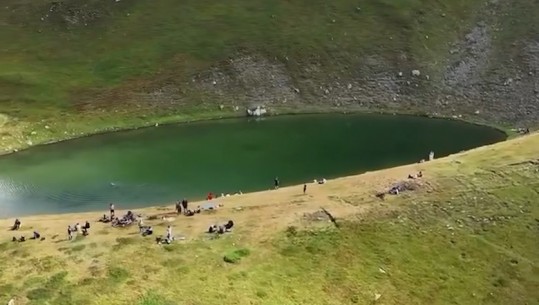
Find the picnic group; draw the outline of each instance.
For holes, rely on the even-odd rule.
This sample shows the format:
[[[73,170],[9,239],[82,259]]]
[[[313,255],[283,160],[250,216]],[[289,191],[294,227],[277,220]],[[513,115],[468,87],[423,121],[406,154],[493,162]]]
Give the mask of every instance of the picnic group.
[[[116,216],[116,208],[114,203],[109,203],[109,214],[105,213],[97,222],[109,224],[113,227],[125,227],[137,224],[139,233],[144,237],[156,235],[152,226],[146,226],[144,223],[145,216],[129,211],[120,217]],[[218,207],[222,207],[222,204],[218,204],[213,201],[214,197],[213,193],[209,193],[207,197],[207,202],[201,206],[198,206],[194,209],[190,209],[188,200],[184,199],[175,203],[175,210],[178,215],[183,215],[186,217],[191,217],[204,211],[217,210]],[[66,229],[66,239],[69,241],[74,240],[78,234],[84,237],[90,234],[91,225],[88,220],[83,223],[78,222],[73,225],[68,225]],[[224,234],[231,231],[234,225],[234,220],[229,220],[225,223],[221,224],[211,224],[208,228],[207,233],[214,234]],[[157,244],[171,244],[175,239],[172,226],[168,225],[164,234],[154,237]],[[33,231],[32,235],[28,238],[24,235],[11,237],[13,242],[24,242],[28,240],[35,240],[42,241],[46,239],[37,231]],[[22,224],[21,219],[16,218],[10,231],[20,231]],[[59,235],[57,233],[52,239]],[[152,219],[151,216],[147,219]]]

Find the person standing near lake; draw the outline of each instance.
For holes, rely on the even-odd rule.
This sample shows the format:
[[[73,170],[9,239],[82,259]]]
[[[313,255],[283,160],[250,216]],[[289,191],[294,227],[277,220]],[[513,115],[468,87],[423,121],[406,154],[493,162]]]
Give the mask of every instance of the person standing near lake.
[[[188,203],[187,199],[184,198],[181,203],[181,205],[183,209],[184,214],[187,213],[188,207]]]
[[[167,231],[166,236],[169,241],[173,240],[172,239],[172,229],[170,225],[167,227]]]
[[[303,189],[303,194],[306,194],[307,188],[307,184],[304,184]]]
[[[278,189],[280,184],[279,178],[277,177],[275,177],[274,182],[274,189]]]
[[[110,209],[110,215],[112,221],[113,216],[114,218],[115,212],[115,207],[113,203],[110,203],[109,207]]]
[[[175,206],[175,207],[177,214],[181,214],[182,212],[182,207],[180,201],[178,201]]]
[[[70,225],[69,224],[67,230],[68,236],[68,240],[72,240],[73,236],[72,233],[72,229]]]

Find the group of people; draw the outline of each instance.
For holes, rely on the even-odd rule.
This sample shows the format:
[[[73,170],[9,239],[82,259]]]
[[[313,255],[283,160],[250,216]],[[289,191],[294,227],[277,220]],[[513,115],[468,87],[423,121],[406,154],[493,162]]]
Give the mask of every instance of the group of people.
[[[217,224],[211,225],[208,229],[208,233],[212,233],[223,234],[226,232],[230,232],[233,226],[234,226],[234,222],[231,220],[229,220],[226,224],[222,225],[215,225]]]
[[[18,231],[21,227],[21,222],[18,218],[16,219],[15,219],[14,223],[11,229],[11,231]],[[32,237],[30,237],[30,239],[35,240],[43,240],[45,239],[40,237],[42,236],[36,231],[33,231]],[[26,237],[22,235],[18,238],[14,236],[12,237],[12,241],[15,242],[24,242],[26,241]]]
[[[33,234],[31,238],[29,239],[34,240],[45,240],[45,238],[40,235],[37,231],[33,231]],[[14,242],[24,242],[26,241],[26,237],[25,236],[21,236],[18,238],[14,236],[12,238],[13,243]]]
[[[128,211],[122,218],[115,217],[115,206],[111,203],[109,206],[110,215],[105,214],[97,221],[105,223],[111,223],[113,227],[120,226],[126,226],[138,221],[139,233],[143,236],[153,235],[154,231],[153,226],[145,226],[141,217],[137,217],[132,211]],[[77,223],[74,225],[68,225],[67,230],[67,234],[68,240],[73,240],[76,236],[79,233],[85,236],[89,235],[90,225],[89,221],[85,221],[84,225]],[[188,208],[188,201],[184,199],[176,204],[176,213],[188,216],[192,216],[202,211],[200,206],[193,210]],[[208,230],[209,233],[215,233],[222,234],[226,232],[230,232],[235,223],[230,219],[225,225],[212,225]],[[156,238],[156,242],[169,244],[174,241],[174,237],[172,233],[172,226],[168,225],[165,236]],[[13,231],[21,229],[21,221],[16,219],[11,229]],[[33,235],[30,239],[39,239],[44,240],[38,232],[34,230]],[[19,238],[13,237],[12,241],[22,242],[26,241],[26,237],[22,236]],[[213,197],[213,194],[209,193],[208,197],[210,201]]]
[[[77,222],[74,226],[68,225],[67,229],[68,239],[68,240],[72,240],[78,233],[80,233],[84,236],[90,235],[89,234],[90,224],[87,220],[84,225],[85,226],[82,226],[78,223]]]
[[[187,214],[188,210],[188,203],[187,199],[184,198],[182,201],[178,201],[175,206],[175,207],[177,214]]]
[[[137,218],[133,212],[132,211],[128,211],[127,214],[126,214],[120,218],[113,216],[111,222],[112,226],[115,227],[122,227],[130,225],[135,222],[136,222]]]

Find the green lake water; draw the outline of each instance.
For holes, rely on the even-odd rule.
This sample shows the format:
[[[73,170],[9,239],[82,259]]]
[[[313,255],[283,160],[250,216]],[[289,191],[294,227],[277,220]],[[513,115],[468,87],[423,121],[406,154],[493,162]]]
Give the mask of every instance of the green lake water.
[[[494,129],[455,121],[407,116],[373,115],[345,115],[331,114],[272,117],[258,120],[245,118],[172,125],[99,135],[34,148],[14,154],[0,157],[0,218],[32,214],[77,212],[99,210],[107,210],[109,202],[114,202],[119,210],[169,203],[185,197],[192,200],[204,198],[209,191],[215,194],[264,190],[272,187],[274,178],[278,175],[282,186],[309,182],[317,178],[332,178],[409,163],[428,158],[428,154],[432,149],[437,157],[504,140],[506,135]]]

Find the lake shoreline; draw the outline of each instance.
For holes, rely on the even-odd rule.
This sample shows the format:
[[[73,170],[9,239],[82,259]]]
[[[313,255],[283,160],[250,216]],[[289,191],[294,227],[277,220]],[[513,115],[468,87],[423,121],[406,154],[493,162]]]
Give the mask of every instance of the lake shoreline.
[[[208,117],[203,116],[184,119],[173,119],[173,117],[163,116],[158,116],[152,123],[128,125],[124,127],[106,127],[93,132],[83,132],[77,135],[65,137],[66,138],[56,137],[52,137],[48,140],[27,146],[13,147],[11,151],[5,151],[6,147],[0,145],[0,157],[16,153],[36,147],[55,144],[72,140],[107,134],[169,125],[186,124],[190,123],[231,119],[238,118],[259,118],[281,116],[312,115],[321,114],[341,114],[345,115],[364,114],[374,114],[391,116],[402,116],[423,117],[431,119],[437,119],[463,122],[469,124],[491,128],[496,130],[505,135],[507,140],[514,136],[514,132],[509,128],[477,120],[469,120],[462,118],[443,116],[435,116],[422,113],[412,112],[399,112],[399,113],[384,111],[368,111],[356,109],[345,110],[332,108],[324,108],[320,109],[309,109],[305,110],[289,109],[284,109],[280,111],[269,112],[267,115],[260,117],[250,117],[245,114],[241,115],[235,112],[217,113]]]
[[[93,219],[108,213],[108,206],[104,205],[103,210],[93,210],[80,212],[76,212],[32,214],[21,216],[4,217],[0,216],[0,223],[4,223],[11,219],[46,219],[51,221],[56,220],[65,220],[68,218]],[[404,169],[412,169],[416,170],[424,163],[411,163],[401,165],[373,170],[355,174],[347,175],[331,179],[327,183],[332,184],[339,181],[348,181],[369,175],[384,172],[403,172]],[[273,192],[289,192],[294,189],[301,189],[304,184],[295,184],[282,187],[277,191],[272,189],[260,190],[222,197],[218,197],[213,200],[215,202],[229,202],[239,198],[247,197],[251,198],[258,195],[266,195]],[[137,213],[160,213],[165,211],[170,212],[174,210],[174,202],[160,203],[150,204],[146,206],[133,208],[122,209],[120,205],[118,210],[125,211],[131,210]],[[510,140],[506,140],[487,145],[481,146],[464,151],[454,153],[426,163],[428,165],[439,162],[446,162],[451,159],[478,151],[490,149],[501,143],[506,143]],[[203,204],[209,202],[206,200],[196,200],[190,203],[191,207]],[[307,182],[307,185],[317,185],[311,182]],[[402,179],[406,178],[403,175]]]

